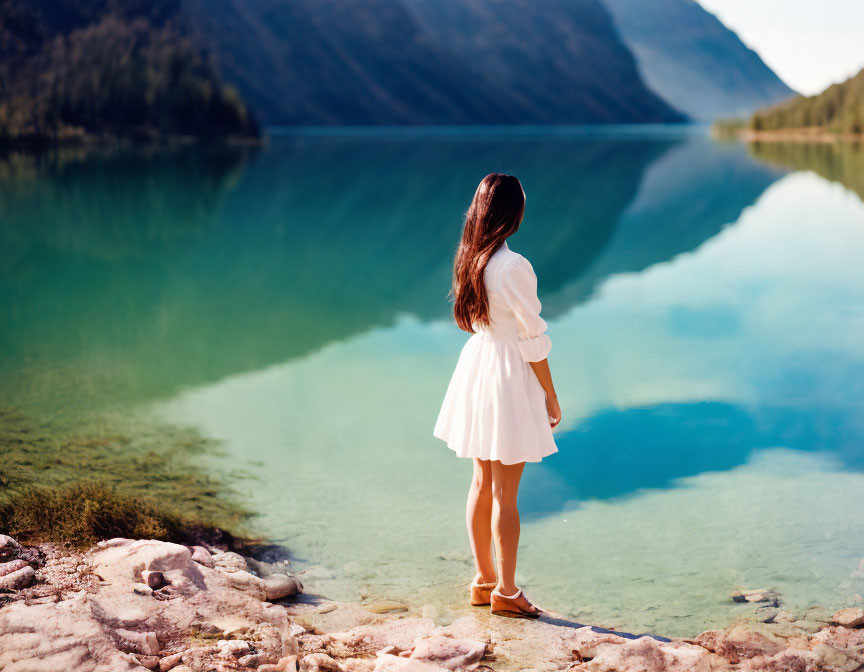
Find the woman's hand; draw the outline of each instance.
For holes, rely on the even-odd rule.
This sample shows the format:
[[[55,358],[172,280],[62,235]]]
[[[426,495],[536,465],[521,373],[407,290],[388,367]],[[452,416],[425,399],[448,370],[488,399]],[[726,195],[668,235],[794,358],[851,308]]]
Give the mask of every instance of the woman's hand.
[[[546,395],[546,405],[551,427],[555,427],[561,422],[561,409],[556,395]]]

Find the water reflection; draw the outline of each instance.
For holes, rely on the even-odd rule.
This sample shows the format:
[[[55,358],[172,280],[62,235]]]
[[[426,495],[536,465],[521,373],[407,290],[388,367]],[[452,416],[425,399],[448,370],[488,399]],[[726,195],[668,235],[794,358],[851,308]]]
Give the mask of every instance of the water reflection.
[[[449,262],[472,185],[490,169],[517,173],[529,194],[529,215],[513,244],[534,261],[551,318],[568,310],[609,274],[663,261],[711,236],[753,200],[778,175],[737,153],[692,137],[540,137],[502,138],[280,137],[262,154],[176,152],[168,155],[109,155],[42,163],[7,161],[0,171],[0,293],[2,297],[0,370],[19,399],[25,387],[37,397],[50,387],[53,403],[80,398],[80,389],[90,390],[85,402],[147,400],[296,357],[377,326],[390,325],[405,312],[426,319],[447,319]],[[684,236],[675,231],[691,213],[695,188],[709,205]],[[701,179],[685,189],[676,177],[713,175],[728,176],[715,184]],[[43,373],[64,370],[45,386]]]
[[[813,143],[801,142],[782,143],[778,142],[755,142],[748,145],[752,155],[761,161],[779,166],[785,169],[812,171],[829,180],[842,184],[864,200],[864,143],[843,141],[833,142],[817,142]]]
[[[462,509],[470,468],[430,435],[435,413],[465,337],[450,323],[446,299],[449,259],[472,187],[490,169],[520,174],[529,195],[529,215],[513,246],[534,261],[554,342],[553,366],[566,416],[557,456],[527,469],[522,494],[533,519],[523,528],[525,584],[541,603],[634,628],[686,635],[729,620],[728,590],[739,585],[778,585],[790,605],[847,603],[854,588],[847,579],[863,553],[860,542],[864,374],[861,340],[864,210],[859,198],[818,177],[761,164],[742,146],[719,146],[691,134],[599,133],[518,135],[282,137],[259,155],[228,157],[223,164],[195,156],[83,159],[57,166],[4,164],[0,171],[0,397],[39,399],[50,413],[114,402],[224,442],[224,456],[202,456],[200,465],[237,483],[261,533],[286,542],[301,559],[327,563],[335,571],[320,591],[340,599],[366,594],[410,600],[461,601],[467,563]]]
[[[765,408],[749,409],[729,403],[704,401],[688,404],[660,404],[652,407],[609,410],[596,414],[573,429],[556,437],[560,452],[527,472],[519,495],[523,512],[534,517],[568,510],[587,500],[612,498],[630,495],[647,488],[666,488],[677,486],[681,478],[709,472],[724,471],[746,464],[758,451],[782,446],[794,450],[825,453],[844,470],[864,472],[864,430],[858,414],[835,408]],[[856,404],[864,403],[863,397]]]

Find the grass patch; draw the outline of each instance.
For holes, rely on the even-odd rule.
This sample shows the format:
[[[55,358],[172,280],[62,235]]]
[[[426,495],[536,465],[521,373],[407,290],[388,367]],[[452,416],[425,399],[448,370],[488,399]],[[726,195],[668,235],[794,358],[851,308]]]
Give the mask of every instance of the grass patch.
[[[152,426],[129,417],[118,432],[118,425],[74,427],[35,420],[23,413],[0,407],[0,533],[33,542],[58,541],[86,547],[100,540],[117,537],[150,538],[187,543],[203,542],[230,547],[235,546],[235,536],[248,536],[245,524],[251,514],[235,503],[232,491],[224,482],[195,463],[217,447],[189,430],[166,426]]]
[[[136,538],[151,538],[163,540],[178,541],[185,536],[183,520],[179,515],[159,509],[153,502],[117,492],[115,488],[97,481],[85,481],[58,488],[30,487],[5,497],[0,506],[0,525],[10,536],[31,541],[65,541],[80,547],[89,546],[98,541],[117,537]]]

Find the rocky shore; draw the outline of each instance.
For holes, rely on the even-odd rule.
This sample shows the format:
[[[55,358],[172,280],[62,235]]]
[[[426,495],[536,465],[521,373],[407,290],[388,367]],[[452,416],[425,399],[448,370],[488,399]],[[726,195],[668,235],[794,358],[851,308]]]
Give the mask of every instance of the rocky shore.
[[[537,622],[496,618],[482,608],[445,618],[430,604],[417,613],[397,602],[340,603],[303,592],[302,578],[279,551],[271,548],[253,558],[211,547],[179,545],[160,541],[117,539],[102,542],[83,553],[52,544],[28,547],[0,534],[0,672],[108,672],[153,670],[183,672],[242,670],[332,672],[431,672],[449,670],[566,670],[574,672],[708,672],[732,670],[800,672],[864,670],[864,609],[848,608],[831,615],[814,608],[798,615],[782,610],[778,597],[769,590],[742,591],[730,599],[759,605],[757,618],[743,619],[724,630],[709,630],[692,639],[672,639],[654,635],[634,635],[577,623],[549,614]]]

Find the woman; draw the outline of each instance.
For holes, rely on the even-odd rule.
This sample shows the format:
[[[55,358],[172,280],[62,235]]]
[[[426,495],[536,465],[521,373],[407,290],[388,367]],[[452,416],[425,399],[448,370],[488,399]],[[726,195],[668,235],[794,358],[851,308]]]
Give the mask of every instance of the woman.
[[[519,229],[525,210],[525,194],[518,179],[510,175],[490,174],[480,182],[466,216],[461,242],[456,255],[453,278],[454,316],[460,328],[473,334],[463,348],[433,432],[461,457],[473,458],[474,474],[467,501],[467,525],[477,573],[469,588],[472,606],[491,606],[492,614],[522,618],[537,618],[540,612],[514,583],[520,526],[516,495],[525,462],[537,462],[557,450],[551,431],[562,419],[547,360],[551,347],[537,294],[537,279],[529,260],[510,250],[505,240]],[[494,538],[496,564],[493,560],[491,545]]]

